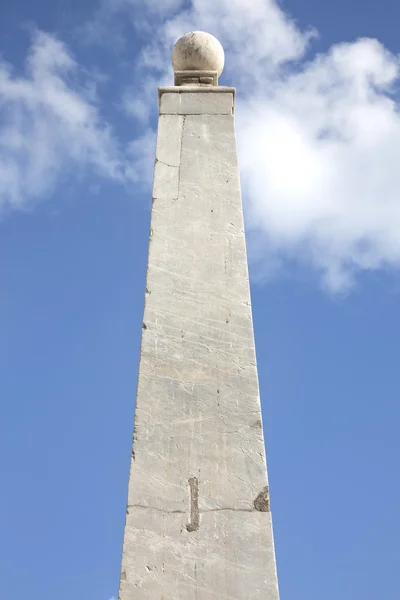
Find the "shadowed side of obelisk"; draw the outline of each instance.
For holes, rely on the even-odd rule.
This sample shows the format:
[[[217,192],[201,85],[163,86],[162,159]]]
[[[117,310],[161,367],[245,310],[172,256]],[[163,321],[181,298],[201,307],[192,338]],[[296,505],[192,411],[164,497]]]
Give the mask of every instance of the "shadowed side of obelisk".
[[[256,365],[234,122],[235,89],[215,86],[221,68],[207,46],[211,59],[200,64],[181,61],[178,80],[182,85],[160,89],[160,106],[143,330],[135,418],[135,426],[121,573],[120,600],[208,600],[213,598],[278,600],[278,592]],[[201,49],[202,36],[190,34],[189,47],[195,41]],[[212,46],[215,38],[201,33]]]

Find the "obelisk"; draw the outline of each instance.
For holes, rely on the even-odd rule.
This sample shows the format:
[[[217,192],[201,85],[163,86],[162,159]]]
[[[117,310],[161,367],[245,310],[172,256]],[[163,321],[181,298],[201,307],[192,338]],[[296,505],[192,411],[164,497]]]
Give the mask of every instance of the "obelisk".
[[[257,374],[237,153],[234,126],[235,88],[217,86],[224,64],[224,52],[218,40],[203,32],[192,32],[179,39],[173,50],[175,86],[159,88],[159,114],[145,300],[132,453],[119,600],[279,600]]]

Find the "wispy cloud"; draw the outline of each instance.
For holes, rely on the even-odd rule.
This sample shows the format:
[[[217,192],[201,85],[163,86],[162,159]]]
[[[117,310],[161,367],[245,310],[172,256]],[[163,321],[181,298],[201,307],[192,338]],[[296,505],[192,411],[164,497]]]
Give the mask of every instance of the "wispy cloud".
[[[86,74],[82,79],[83,73],[65,45],[51,35],[41,32],[35,32],[23,76],[16,76],[9,65],[0,62],[0,211],[6,207],[23,206],[50,193],[58,181],[73,169],[75,173],[85,174],[89,171],[95,175],[119,182],[123,182],[137,178],[137,173],[129,162],[130,158],[138,159],[137,142],[121,149],[110,126],[102,119],[96,95],[95,81]],[[149,135],[145,135],[144,142],[149,139]]]

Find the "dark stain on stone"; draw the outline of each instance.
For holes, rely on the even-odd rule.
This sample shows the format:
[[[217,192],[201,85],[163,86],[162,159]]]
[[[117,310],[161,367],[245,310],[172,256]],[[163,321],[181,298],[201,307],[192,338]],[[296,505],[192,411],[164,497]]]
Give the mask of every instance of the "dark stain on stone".
[[[120,576],[121,581],[126,581],[127,578],[126,571],[122,571],[121,574],[121,578]]]
[[[252,426],[252,427],[260,429],[262,428],[262,424],[261,420],[257,420]]]
[[[193,532],[198,530],[200,522],[199,505],[198,499],[199,491],[199,486],[197,477],[193,477],[188,480],[190,491],[190,500],[191,498],[190,507],[190,523],[186,525],[187,532]]]
[[[147,326],[143,321],[142,328],[145,330],[147,330]]]
[[[265,486],[261,492],[258,495],[254,501],[254,507],[257,511],[262,512],[270,512],[270,506],[269,487]]]

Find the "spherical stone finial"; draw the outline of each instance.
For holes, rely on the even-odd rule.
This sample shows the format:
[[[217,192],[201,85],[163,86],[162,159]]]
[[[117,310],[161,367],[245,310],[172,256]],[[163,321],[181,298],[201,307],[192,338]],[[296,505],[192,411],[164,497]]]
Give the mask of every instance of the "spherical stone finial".
[[[174,71],[196,71],[217,72],[218,76],[221,74],[224,67],[225,57],[223,48],[219,41],[212,35],[208,33],[200,31],[195,31],[186,34],[177,41],[174,46],[172,56],[172,62]]]

